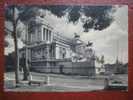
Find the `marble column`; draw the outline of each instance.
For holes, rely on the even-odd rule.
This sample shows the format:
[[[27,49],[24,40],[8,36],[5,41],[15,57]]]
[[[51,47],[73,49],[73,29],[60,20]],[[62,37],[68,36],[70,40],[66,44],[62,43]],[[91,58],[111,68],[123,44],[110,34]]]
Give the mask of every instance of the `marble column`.
[[[46,67],[46,72],[50,72],[51,69],[50,68],[49,57],[50,59],[50,51],[49,53],[50,49],[49,51],[50,48],[48,43],[46,47],[47,52],[47,56]]]
[[[49,31],[49,40],[51,43],[51,31]]]
[[[50,56],[49,51],[50,47],[49,49],[49,45],[48,43],[46,47],[47,53],[47,59],[51,58],[48,56]]]
[[[44,28],[44,31],[43,36],[44,34],[43,38],[46,42],[46,28]]]
[[[46,29],[44,29],[44,39],[46,42]]]
[[[42,41],[44,40],[44,29],[45,28],[41,27],[41,31]]]

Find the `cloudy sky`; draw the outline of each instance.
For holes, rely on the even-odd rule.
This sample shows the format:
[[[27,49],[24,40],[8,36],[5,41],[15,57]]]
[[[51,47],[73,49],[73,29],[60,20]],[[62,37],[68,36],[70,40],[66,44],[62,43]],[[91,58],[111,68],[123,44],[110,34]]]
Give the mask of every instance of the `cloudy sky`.
[[[75,32],[76,33],[79,34],[81,39],[85,42],[91,41],[92,43],[93,41],[93,47],[96,53],[96,55],[100,56],[103,55],[105,56],[105,63],[112,63],[116,61],[117,55],[119,59],[119,60],[125,62],[129,61],[128,60],[128,7],[126,6],[115,6],[116,11],[113,14],[114,21],[113,22],[110,26],[105,29],[101,31],[97,30],[93,30],[93,29],[88,32],[84,32],[83,30],[84,30],[82,26],[83,26],[83,23],[81,21],[82,17],[76,24],[72,24],[74,23],[68,21],[67,14],[64,16],[60,18],[59,18],[51,13],[50,11],[45,11],[45,18],[48,22],[48,23],[54,27],[54,31],[56,31],[68,37],[73,37]],[[11,45],[9,47],[5,48],[5,54],[9,54],[8,53],[13,51],[13,40],[12,40],[9,35],[7,38],[6,36],[7,41],[10,41]],[[19,39],[19,48],[22,48],[24,45]],[[5,23],[8,25],[10,25],[9,21]],[[83,18],[85,17],[83,16],[82,16]]]

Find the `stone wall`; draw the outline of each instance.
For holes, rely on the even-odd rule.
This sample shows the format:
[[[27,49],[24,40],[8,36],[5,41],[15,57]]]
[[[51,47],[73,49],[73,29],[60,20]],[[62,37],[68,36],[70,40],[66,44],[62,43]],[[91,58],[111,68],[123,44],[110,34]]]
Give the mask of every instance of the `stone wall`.
[[[36,63],[32,63],[32,67],[35,71],[44,72],[52,73],[61,74],[76,75],[82,75],[91,76],[95,75],[96,71],[95,73],[95,66],[90,64],[89,62],[72,62],[68,61],[64,62],[63,61],[59,62],[56,62],[54,65],[49,63],[49,66],[46,66],[46,62],[42,62],[38,64]]]
[[[89,76],[88,75],[90,76],[95,75],[95,66],[88,62],[74,62],[72,64],[73,72],[72,73],[74,74],[85,75]]]

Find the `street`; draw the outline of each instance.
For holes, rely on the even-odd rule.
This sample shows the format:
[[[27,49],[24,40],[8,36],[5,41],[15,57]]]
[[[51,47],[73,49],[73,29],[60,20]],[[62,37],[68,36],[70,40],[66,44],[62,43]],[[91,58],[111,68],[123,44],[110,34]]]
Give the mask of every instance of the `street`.
[[[22,81],[20,82],[20,86],[16,88],[15,85],[15,79],[14,72],[7,72],[9,73],[5,73],[4,78],[5,76],[5,85],[4,87],[6,91],[45,91],[49,92],[52,91],[61,92],[66,91],[64,92],[69,91],[89,91],[102,90],[104,87],[104,80],[102,79],[89,79],[88,77],[84,76],[74,76],[66,75],[50,74],[46,74],[31,72],[32,78],[35,80],[44,80],[47,75],[49,78],[49,83],[47,84],[45,84],[41,86],[39,86],[35,84],[29,86],[27,82]],[[22,80],[22,72],[20,75],[20,80]]]
[[[15,87],[15,76],[14,72],[6,72],[4,75],[4,87],[5,91],[23,91],[21,92],[25,91],[46,92],[68,92],[85,91],[99,91],[104,89],[104,79],[108,76],[97,75],[96,78],[88,78],[88,76],[71,75],[53,74],[40,73],[32,72],[30,73],[32,77],[32,80],[36,80],[47,81],[49,82],[46,84],[41,85],[35,84],[28,85],[28,81],[22,81],[23,75],[23,73],[20,73],[19,78],[20,78],[20,82],[18,87]],[[111,77],[113,78],[121,79],[123,83],[128,84],[127,75],[116,75],[114,76]]]

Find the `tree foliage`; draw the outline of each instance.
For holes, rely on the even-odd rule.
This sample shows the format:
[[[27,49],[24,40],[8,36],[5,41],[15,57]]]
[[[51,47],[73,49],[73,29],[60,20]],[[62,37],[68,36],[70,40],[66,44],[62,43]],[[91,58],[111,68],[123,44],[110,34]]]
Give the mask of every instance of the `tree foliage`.
[[[91,29],[98,30],[102,30],[106,28],[112,23],[113,19],[113,17],[108,13],[111,12],[113,7],[111,6],[83,6],[79,5],[75,6],[71,5],[42,5],[38,6],[34,5],[29,6],[26,5],[22,6],[16,6],[19,11],[19,16],[20,14],[19,18],[21,21],[25,21],[29,20],[30,17],[34,16],[38,13],[38,9],[42,9],[52,11],[50,12],[60,18],[66,14],[67,12],[68,14],[68,18],[69,22],[73,22],[74,23],[78,22],[78,21],[82,16],[83,14],[86,18],[85,17],[85,21],[83,21],[83,27],[85,32],[87,32]],[[10,15],[11,13],[10,8],[13,6],[9,6],[8,8],[7,6],[6,13],[6,19],[10,20],[12,19]],[[92,18],[90,19],[87,18]]]
[[[62,17],[63,16],[67,13],[68,13],[68,18],[69,22],[73,22],[74,23],[78,21],[81,17],[83,15],[87,16],[86,17],[85,21],[83,23],[83,27],[85,32],[87,32],[91,29],[100,30],[102,30],[106,28],[110,25],[113,20],[113,17],[108,13],[111,12],[112,8],[112,6],[60,6],[56,5],[54,6],[45,6],[41,8],[45,9],[50,10],[52,13],[58,17]],[[90,18],[91,18],[91,20],[87,19]]]

